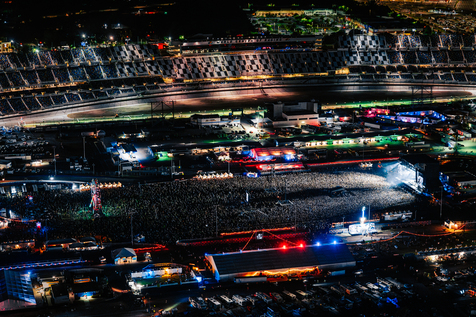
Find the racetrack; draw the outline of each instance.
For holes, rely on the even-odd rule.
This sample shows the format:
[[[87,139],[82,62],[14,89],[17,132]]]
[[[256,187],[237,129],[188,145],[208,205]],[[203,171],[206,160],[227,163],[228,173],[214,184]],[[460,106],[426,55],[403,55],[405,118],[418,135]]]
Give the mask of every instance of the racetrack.
[[[332,108],[347,107],[351,104],[358,106],[361,102],[364,106],[379,105],[399,105],[403,99],[409,102],[412,96],[410,85],[389,85],[335,84],[329,85],[264,87],[233,89],[222,88],[213,90],[168,92],[153,96],[133,97],[77,105],[73,105],[26,114],[12,116],[2,118],[2,125],[9,126],[18,125],[21,116],[26,125],[32,125],[74,122],[76,120],[110,120],[117,115],[121,118],[130,116],[130,119],[141,117],[146,118],[150,116],[151,108],[150,103],[160,101],[174,101],[175,111],[176,116],[185,115],[202,111],[222,111],[227,114],[230,109],[242,108],[247,109],[255,109],[268,103],[280,101],[285,102],[309,101],[313,99],[318,100],[322,103],[324,109]],[[475,89],[470,86],[435,85],[433,89],[433,98],[440,103],[460,98],[469,98],[475,94]]]

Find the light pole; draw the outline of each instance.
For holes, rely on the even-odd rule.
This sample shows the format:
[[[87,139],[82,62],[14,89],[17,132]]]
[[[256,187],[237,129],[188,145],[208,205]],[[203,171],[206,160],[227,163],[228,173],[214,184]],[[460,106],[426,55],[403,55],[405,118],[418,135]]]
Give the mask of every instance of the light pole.
[[[86,159],[85,152],[85,138],[83,135],[83,161],[87,160]]]
[[[56,160],[56,155],[55,150],[56,146],[53,146],[54,154],[54,160],[53,158],[54,164],[54,173],[55,177],[57,175]]]
[[[131,212],[129,214],[131,218],[131,223],[130,221],[131,229],[131,242],[133,248],[134,243],[133,228],[133,215],[137,212],[135,211]]]
[[[215,209],[215,214],[216,218],[215,216],[216,220],[215,218],[216,222],[216,236],[218,236],[218,221],[217,210],[218,206],[216,204]]]
[[[443,186],[441,186],[441,192],[440,207],[440,219],[442,219],[442,212],[443,196]]]

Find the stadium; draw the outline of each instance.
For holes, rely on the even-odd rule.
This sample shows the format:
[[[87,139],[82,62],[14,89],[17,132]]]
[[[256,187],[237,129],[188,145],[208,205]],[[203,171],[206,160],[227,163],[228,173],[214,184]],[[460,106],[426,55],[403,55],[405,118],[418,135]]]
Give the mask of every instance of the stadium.
[[[410,85],[432,86],[434,90],[459,91],[471,92],[476,82],[475,64],[476,56],[474,49],[476,42],[474,34],[468,35],[438,34],[430,36],[423,36],[408,34],[383,34],[379,35],[346,35],[339,38],[334,48],[329,50],[316,50],[313,43],[303,39],[289,38],[216,39],[208,41],[208,46],[201,42],[184,43],[182,52],[174,56],[163,56],[157,45],[149,44],[133,44],[118,46],[84,47],[65,50],[38,50],[26,53],[0,53],[0,85],[2,89],[0,104],[0,112],[3,117],[24,115],[67,106],[113,102],[135,99],[158,97],[166,93],[182,94],[198,90],[260,88],[265,86],[310,85],[328,85],[345,89],[350,86],[369,90],[378,89],[379,84],[394,90],[408,91]],[[235,51],[234,47],[247,50]]]

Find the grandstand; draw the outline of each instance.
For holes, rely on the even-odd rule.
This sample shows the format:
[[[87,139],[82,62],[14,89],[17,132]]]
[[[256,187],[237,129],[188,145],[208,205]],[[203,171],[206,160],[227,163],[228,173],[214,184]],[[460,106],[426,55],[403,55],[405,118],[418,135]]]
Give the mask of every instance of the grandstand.
[[[195,83],[200,88],[214,88],[218,85],[209,85],[206,81],[217,80],[224,84],[247,86],[247,80],[266,78],[269,83],[299,74],[307,82],[394,82],[402,83],[421,82],[476,85],[476,75],[472,74],[476,58],[474,47],[476,43],[474,35],[435,34],[431,36],[413,34],[347,35],[339,37],[335,48],[330,50],[315,50],[311,48],[279,49],[215,52],[211,54],[185,54],[181,56],[162,56],[155,45],[134,44],[110,47],[82,47],[73,49],[0,54],[0,114],[5,115],[45,109],[61,105],[165,91],[181,90],[180,83]],[[73,85],[75,92],[70,92]]]

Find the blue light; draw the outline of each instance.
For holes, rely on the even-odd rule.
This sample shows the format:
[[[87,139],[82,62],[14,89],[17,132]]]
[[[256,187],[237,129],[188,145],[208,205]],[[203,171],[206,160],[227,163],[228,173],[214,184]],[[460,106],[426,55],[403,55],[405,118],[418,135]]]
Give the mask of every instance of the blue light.
[[[334,245],[338,243],[337,242],[335,239],[333,242]]]
[[[318,246],[321,246],[321,243],[319,242],[318,241],[316,245]]]
[[[202,281],[202,277],[200,276],[196,276],[195,278],[198,283],[201,283]]]

